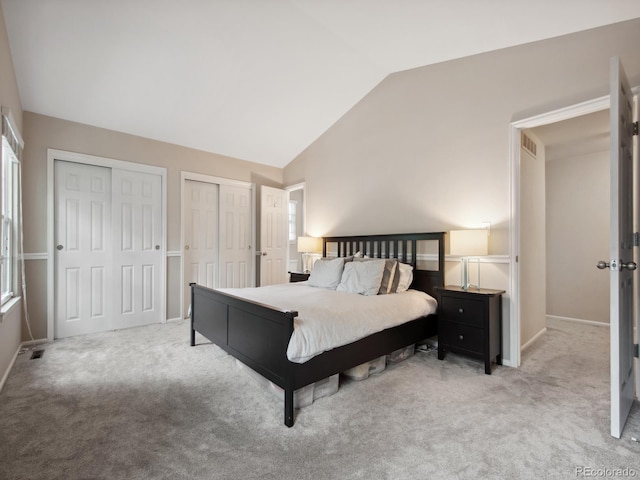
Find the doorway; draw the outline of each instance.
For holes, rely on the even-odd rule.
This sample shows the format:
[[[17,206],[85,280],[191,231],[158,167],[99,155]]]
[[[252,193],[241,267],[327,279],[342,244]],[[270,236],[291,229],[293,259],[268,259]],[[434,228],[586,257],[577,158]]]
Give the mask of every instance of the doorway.
[[[505,364],[516,367],[520,365],[522,344],[529,340],[522,338],[523,327],[522,323],[524,306],[536,300],[527,296],[531,290],[527,288],[532,284],[546,284],[546,276],[544,269],[532,275],[534,269],[527,269],[525,256],[529,253],[523,247],[530,249],[535,246],[527,246],[523,236],[528,233],[526,224],[523,231],[523,221],[524,201],[522,189],[522,156],[523,140],[522,133],[527,130],[603,111],[609,109],[609,96],[605,96],[593,100],[512,123],[511,128],[511,183],[512,187],[510,248],[512,259],[510,266],[510,288],[511,296],[509,334],[508,343],[509,356]]]

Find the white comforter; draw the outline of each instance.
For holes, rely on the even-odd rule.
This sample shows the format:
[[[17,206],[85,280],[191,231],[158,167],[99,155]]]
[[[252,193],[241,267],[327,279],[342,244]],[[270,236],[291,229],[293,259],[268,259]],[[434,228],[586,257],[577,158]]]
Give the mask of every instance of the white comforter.
[[[347,344],[383,330],[435,312],[438,304],[434,298],[423,292],[412,290],[394,294],[368,296],[308,286],[307,282],[299,282],[255,288],[225,288],[220,291],[286,310],[298,311],[298,316],[294,321],[294,332],[288,345],[287,356],[291,362],[302,363],[325,351]]]

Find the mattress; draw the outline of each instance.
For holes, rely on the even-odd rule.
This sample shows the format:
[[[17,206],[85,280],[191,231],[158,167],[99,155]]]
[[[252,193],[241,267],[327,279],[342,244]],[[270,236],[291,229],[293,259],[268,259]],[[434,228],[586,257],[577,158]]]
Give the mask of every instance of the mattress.
[[[436,300],[424,292],[411,289],[401,293],[367,296],[347,292],[309,286],[307,282],[298,282],[261,287],[236,289],[230,288],[218,289],[222,292],[272,306],[284,310],[297,311],[299,316],[294,319],[294,331],[288,345],[287,356],[291,362],[302,363],[325,351],[348,344],[375,333],[436,312],[437,306]]]

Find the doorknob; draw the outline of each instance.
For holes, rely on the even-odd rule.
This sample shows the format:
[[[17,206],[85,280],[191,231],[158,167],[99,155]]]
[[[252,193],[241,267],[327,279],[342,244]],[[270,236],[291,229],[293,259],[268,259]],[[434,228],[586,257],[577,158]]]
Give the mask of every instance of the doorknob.
[[[56,249],[59,251],[63,249],[64,248],[63,246],[59,244],[60,245],[57,245]]]
[[[604,261],[599,261],[596,265],[598,269],[605,269],[610,268],[615,271],[619,269],[621,270],[626,269],[632,271],[637,270],[637,264],[632,261],[626,263],[620,262],[618,266],[614,260],[611,264]]]

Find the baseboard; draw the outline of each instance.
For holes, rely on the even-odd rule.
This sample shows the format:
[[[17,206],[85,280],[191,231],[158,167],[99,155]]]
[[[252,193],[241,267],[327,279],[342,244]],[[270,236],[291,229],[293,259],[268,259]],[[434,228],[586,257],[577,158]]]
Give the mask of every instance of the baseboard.
[[[10,363],[1,380],[0,381],[0,392],[2,392],[4,386],[13,367],[19,353],[22,348],[21,344],[16,351]]]
[[[523,352],[537,341],[540,337],[546,333],[547,329],[548,328],[544,327],[528,341],[524,344],[521,347],[521,352]]]
[[[609,328],[611,324],[607,323],[581,319],[551,315],[546,315],[546,319],[551,319],[584,324],[589,325]]]

